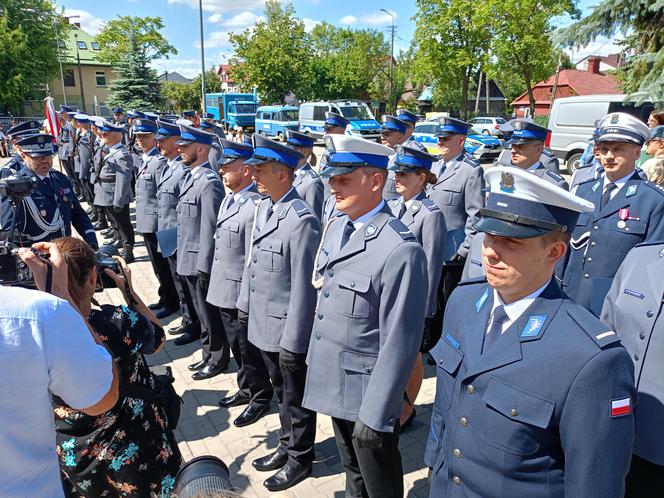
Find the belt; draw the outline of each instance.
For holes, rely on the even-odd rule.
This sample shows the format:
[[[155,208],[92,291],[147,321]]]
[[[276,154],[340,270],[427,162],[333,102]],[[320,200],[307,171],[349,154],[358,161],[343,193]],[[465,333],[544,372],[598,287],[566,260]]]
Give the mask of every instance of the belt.
[[[102,183],[116,183],[116,179],[114,177],[109,179],[100,177],[99,180]]]

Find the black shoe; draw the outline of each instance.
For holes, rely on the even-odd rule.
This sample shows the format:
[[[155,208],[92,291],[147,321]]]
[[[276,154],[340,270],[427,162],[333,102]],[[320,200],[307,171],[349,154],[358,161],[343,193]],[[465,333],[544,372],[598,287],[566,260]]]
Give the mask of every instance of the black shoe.
[[[251,398],[242,394],[239,390],[233,394],[225,397],[219,400],[218,404],[223,407],[231,407],[245,405],[249,403]]]
[[[202,369],[206,364],[206,360],[201,360],[197,362],[189,365],[188,364],[188,369],[191,371],[198,371]]]
[[[135,260],[133,253],[133,246],[129,245],[124,245],[121,254],[122,258],[124,259],[127,264],[133,263]]]
[[[93,225],[93,228],[97,231],[101,230],[105,230],[109,228],[108,224],[104,222],[98,222]],[[101,234],[104,235],[104,233]]]
[[[155,315],[158,319],[162,319],[167,317],[173,314],[179,310],[176,308],[164,307],[162,308],[157,309],[159,310],[154,310]]]
[[[97,223],[99,220],[97,216],[93,214],[91,215],[89,215],[89,220],[90,218],[91,223]]]
[[[88,214],[90,217],[93,213],[93,209],[91,208],[89,208],[85,210],[86,214]]]
[[[270,471],[279,469],[286,465],[288,458],[288,454],[282,454],[276,451],[269,455],[257,459],[252,462],[252,466],[259,471]]]
[[[186,332],[187,332],[187,328],[185,326],[181,325],[180,326],[174,327],[168,329],[167,332],[170,335],[180,335]]]
[[[114,234],[115,230],[112,228],[107,228],[101,232],[101,235],[105,237],[106,238],[114,236]]]
[[[263,484],[269,491],[273,492],[285,490],[295,485],[312,474],[312,464],[293,466],[290,464],[286,464],[275,474],[266,480],[265,480]]]
[[[148,308],[153,311],[155,311],[159,309],[164,307],[164,305],[160,302],[156,302],[158,303],[153,303],[148,305]]]
[[[191,375],[194,380],[204,380],[218,375],[226,371],[228,367],[228,364],[224,364],[214,365],[208,363],[200,370]]]
[[[189,332],[185,332],[173,342],[179,346],[189,344],[199,339],[201,335],[195,335]]]
[[[232,422],[235,427],[242,427],[250,425],[254,423],[264,416],[269,409],[269,405],[258,406],[249,404],[240,415]],[[265,469],[268,470],[273,470],[271,469]]]

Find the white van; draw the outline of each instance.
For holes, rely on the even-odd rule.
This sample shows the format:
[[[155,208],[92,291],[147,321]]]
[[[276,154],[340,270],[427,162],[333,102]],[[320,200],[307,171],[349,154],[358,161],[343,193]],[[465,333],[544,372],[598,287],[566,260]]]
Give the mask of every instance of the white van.
[[[559,160],[565,164],[569,173],[573,173],[577,166],[582,154],[592,137],[596,121],[613,112],[625,112],[633,115],[646,122],[649,115],[655,107],[649,101],[637,106],[632,103],[623,102],[627,96],[619,94],[609,94],[607,95],[592,95],[558,98],[554,102],[550,113],[548,127],[551,131],[547,145]]]
[[[328,102],[323,101],[301,103],[299,113],[299,131],[311,135],[316,138],[321,138],[325,135],[324,126],[326,112],[330,111],[342,115],[350,122],[345,133],[372,140],[380,140],[380,124],[374,117],[369,107],[365,102],[357,100],[337,100]]]

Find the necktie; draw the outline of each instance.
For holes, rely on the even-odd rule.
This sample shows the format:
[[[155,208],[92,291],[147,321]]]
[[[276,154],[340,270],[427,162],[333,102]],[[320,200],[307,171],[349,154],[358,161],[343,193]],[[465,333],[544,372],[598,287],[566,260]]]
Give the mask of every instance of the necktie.
[[[604,192],[602,195],[600,203],[600,209],[603,209],[607,203],[608,203],[611,198],[611,193],[616,187],[615,183],[608,183],[605,188]]]
[[[482,351],[483,355],[502,334],[502,325],[508,318],[503,306],[499,305],[494,309],[492,322],[488,331],[486,332]]]
[[[226,205],[224,211],[227,211],[231,206],[234,202],[234,194],[230,194],[232,195],[229,195],[226,201]]]
[[[407,208],[405,202],[402,202],[398,213],[398,218],[401,219],[405,213]]]
[[[350,238],[353,233],[355,229],[353,224],[351,220],[350,219],[345,223],[344,227],[340,246],[340,249],[344,247]]]
[[[52,186],[51,181],[49,177],[46,177],[42,180],[44,184],[49,190],[52,190]]]

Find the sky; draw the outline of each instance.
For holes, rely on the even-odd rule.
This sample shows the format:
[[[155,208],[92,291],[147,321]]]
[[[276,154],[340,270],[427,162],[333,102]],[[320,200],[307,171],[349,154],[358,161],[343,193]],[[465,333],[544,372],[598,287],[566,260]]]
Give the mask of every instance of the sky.
[[[162,33],[179,52],[167,60],[155,61],[153,65],[160,73],[176,71],[188,78],[201,72],[199,16],[199,0],[55,0],[68,16],[77,16],[71,22],[80,22],[82,29],[92,34],[99,33],[105,21],[123,15],[161,17],[166,25]],[[395,32],[395,54],[409,46],[415,29],[415,24],[412,19],[416,12],[416,0],[292,0],[296,15],[304,21],[307,31],[323,20],[336,26],[360,29],[369,28],[384,32],[388,40],[393,17],[380,9],[385,9],[394,16]],[[229,32],[240,32],[252,26],[262,18],[264,0],[202,0],[204,25],[205,69],[227,62],[233,52],[228,36]],[[600,39],[588,46],[571,54],[575,61],[591,54],[604,55],[618,51],[612,40]],[[580,0],[579,6],[585,15],[599,0]],[[562,18],[556,21],[560,25],[569,24],[570,19]]]

